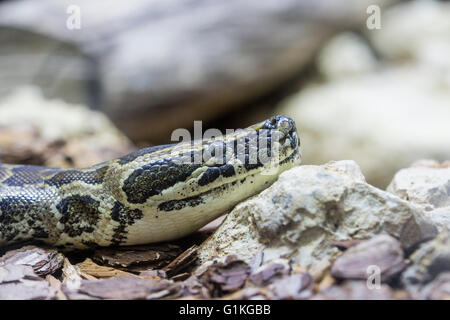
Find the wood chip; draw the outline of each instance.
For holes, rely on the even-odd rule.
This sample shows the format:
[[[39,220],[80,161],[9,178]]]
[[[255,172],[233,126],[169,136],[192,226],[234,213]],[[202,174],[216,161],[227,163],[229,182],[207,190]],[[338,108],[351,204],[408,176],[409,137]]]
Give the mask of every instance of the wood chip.
[[[110,267],[105,266],[101,266],[93,262],[90,258],[86,258],[83,262],[76,264],[80,271],[88,276],[93,277],[93,279],[86,278],[84,279],[91,280],[98,280],[95,278],[108,278],[118,276],[127,276],[138,277],[131,273]]]
[[[77,299],[81,296],[104,299],[136,299],[161,298],[171,294],[179,288],[172,286],[173,282],[168,280],[158,281],[128,276],[118,276],[106,279],[101,279],[97,281],[90,281],[82,280],[80,286],[77,290],[71,290],[64,286],[63,285],[63,290],[70,299],[76,298]]]
[[[168,264],[181,253],[181,247],[168,244],[166,245],[158,245],[134,246],[119,248],[108,248],[96,250],[92,258],[96,262],[100,264],[135,272],[151,269],[160,268]]]
[[[384,284],[381,285],[380,288],[375,289],[370,289],[367,285],[366,281],[345,281],[338,285],[334,285],[327,289],[317,294],[312,297],[313,300],[380,300],[389,300],[393,298],[393,293],[392,289],[388,286]]]
[[[162,270],[166,272],[169,277],[174,275],[176,274],[190,265],[197,259],[197,255],[198,247],[197,245],[193,245],[181,254],[170,263],[162,269]]]
[[[251,271],[251,267],[245,262],[238,259],[233,255],[229,255],[226,259],[224,263],[218,263],[210,266],[205,273],[202,274],[201,279],[202,283],[210,290],[212,296],[217,297],[229,292],[235,291],[242,288]]]
[[[276,281],[268,287],[272,294],[272,299],[306,299],[312,296],[313,292],[312,290],[314,282],[312,276],[307,273],[297,273],[289,276],[286,276]]]
[[[68,259],[64,258],[62,270],[62,275],[63,281],[61,282],[65,283],[68,281],[81,281],[82,279],[80,272],[80,271],[76,266],[72,265]]]
[[[249,278],[249,281],[255,285],[260,287],[268,285],[272,283],[276,280],[281,278],[286,275],[290,275],[291,269],[288,261],[283,259],[279,259],[279,261],[273,261],[264,265],[253,272]]]
[[[211,298],[209,291],[203,284],[197,276],[193,275],[187,279],[182,282],[183,288],[183,290],[181,294],[182,297],[187,297],[191,299],[206,299]]]
[[[316,292],[320,292],[330,287],[334,284],[335,284],[336,280],[332,277],[330,273],[326,273],[324,277],[322,278],[320,282],[316,284],[314,289],[315,289]]]
[[[191,275],[190,273],[184,272],[186,273],[181,273],[176,275],[172,277],[171,276],[171,280],[176,281],[182,281],[188,279]]]
[[[8,265],[0,266],[0,300],[31,300],[54,299],[56,291],[52,288],[51,288],[49,283],[35,274],[32,267],[25,265],[6,264]]]
[[[362,242],[363,240],[356,239],[353,239],[349,240],[334,241],[334,242],[331,244],[339,249],[339,250],[344,251]]]
[[[346,251],[336,259],[331,269],[331,273],[335,278],[346,279],[357,279],[366,280],[369,275],[368,268],[372,266],[376,267],[380,273],[382,282],[389,281],[397,275],[407,266],[403,256],[404,254],[400,243],[394,238],[388,235],[378,235],[370,239],[362,242],[357,245],[352,247]]]
[[[51,275],[48,275],[44,278],[49,282],[51,289],[52,287],[55,291],[55,296],[57,300],[67,300],[67,296],[63,293],[62,288],[61,290],[62,285],[61,281],[60,281]]]
[[[19,249],[9,251],[4,255],[0,259],[0,265],[13,264],[26,265],[31,266],[36,274],[44,276],[44,275],[51,274],[61,268],[63,264],[64,256],[55,249],[42,248],[34,246],[25,246]]]

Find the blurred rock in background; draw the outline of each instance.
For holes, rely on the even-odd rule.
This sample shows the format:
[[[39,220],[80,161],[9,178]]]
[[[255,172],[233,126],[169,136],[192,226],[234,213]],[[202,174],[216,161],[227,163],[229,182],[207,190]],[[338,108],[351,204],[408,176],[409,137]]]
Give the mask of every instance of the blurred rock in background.
[[[14,91],[0,101],[0,162],[18,164],[29,164],[59,167],[83,167],[115,158],[134,150],[134,146],[111,122],[105,115],[97,111],[89,110],[86,106],[70,104],[58,99],[48,100],[43,98],[38,88],[24,87]]]
[[[317,61],[319,76],[302,88],[299,92],[282,103],[276,112],[292,116],[296,122],[303,140],[303,163],[321,164],[329,160],[353,159],[360,165],[368,182],[380,187],[386,187],[396,171],[421,158],[428,158],[440,161],[450,159],[450,125],[450,3],[431,1],[415,1],[400,4],[382,12],[381,30],[365,30],[363,36],[354,34],[340,34],[333,38],[321,52]]]
[[[194,120],[217,120],[246,105],[254,99],[268,94],[300,73],[313,59],[324,41],[340,30],[356,27],[365,23],[367,6],[391,4],[396,0],[335,0],[223,1],[209,2],[198,0],[151,1],[147,0],[113,1],[63,0],[19,0],[0,3],[0,94],[4,93],[21,84],[34,84],[42,88],[46,96],[62,98],[70,102],[82,103],[103,111],[134,141],[167,142],[173,129],[192,126]],[[80,14],[80,29],[66,27],[78,10]]]

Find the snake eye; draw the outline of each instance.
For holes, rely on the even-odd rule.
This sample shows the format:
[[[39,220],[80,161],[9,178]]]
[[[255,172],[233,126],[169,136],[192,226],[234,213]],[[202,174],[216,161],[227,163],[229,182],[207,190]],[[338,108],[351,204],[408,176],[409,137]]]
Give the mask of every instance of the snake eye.
[[[287,119],[281,119],[278,124],[281,131],[286,134],[290,132],[292,128],[292,126],[289,120]]]

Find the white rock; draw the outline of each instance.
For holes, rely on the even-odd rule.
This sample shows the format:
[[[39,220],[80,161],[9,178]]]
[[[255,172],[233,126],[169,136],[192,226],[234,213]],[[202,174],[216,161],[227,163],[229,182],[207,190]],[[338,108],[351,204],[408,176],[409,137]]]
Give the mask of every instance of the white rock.
[[[366,73],[374,70],[378,63],[374,55],[362,37],[350,32],[346,32],[333,37],[321,51],[318,60],[318,69],[322,75],[326,76],[329,79],[337,79],[341,77],[346,77]]]
[[[420,206],[428,217],[434,221],[440,230],[445,227],[450,229],[450,167],[446,168],[420,167],[411,167],[399,171],[394,177],[387,189],[387,191],[397,195],[401,198],[409,201]]]
[[[386,190],[397,195],[403,199],[422,205],[428,205],[434,208],[438,208],[450,206],[450,168],[439,168],[413,167],[400,170],[394,177],[394,178]]]
[[[38,128],[40,134],[44,140],[54,141],[55,140],[65,140],[76,137],[95,135],[99,142],[103,142],[121,144],[128,143],[128,139],[121,133],[103,113],[88,109],[85,105],[67,103],[59,99],[53,99],[49,100],[43,97],[39,88],[31,86],[25,86],[17,88],[9,95],[0,98],[0,126],[8,126],[14,124],[27,124],[31,123]]]
[[[435,209],[430,211],[425,211],[424,213],[427,218],[431,220],[435,224],[439,231],[441,231],[445,229],[450,229],[450,206],[447,206],[447,207]]]
[[[215,233],[200,248],[199,255],[202,262],[215,259],[222,259],[229,254],[235,254],[241,259],[250,262],[257,252],[263,249],[264,257],[263,263],[282,257],[292,258],[304,268],[308,268],[335,256],[339,251],[331,242],[338,240],[365,239],[384,232],[398,239],[407,248],[424,239],[434,236],[437,232],[436,228],[412,205],[396,196],[365,183],[356,163],[352,161],[341,161],[319,166],[302,166],[296,167],[281,174],[278,181],[258,195],[236,206]]]
[[[428,65],[433,65],[437,67],[446,67],[450,72],[450,3],[446,3],[441,1],[421,0],[423,1],[411,1],[401,3],[391,8],[382,14],[382,28],[378,30],[365,32],[379,53],[391,59],[402,60],[411,60]]]

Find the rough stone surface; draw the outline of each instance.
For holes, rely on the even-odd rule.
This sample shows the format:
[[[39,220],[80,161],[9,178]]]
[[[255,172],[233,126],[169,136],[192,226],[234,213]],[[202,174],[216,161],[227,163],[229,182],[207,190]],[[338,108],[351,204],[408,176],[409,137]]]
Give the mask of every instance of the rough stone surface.
[[[450,300],[450,272],[446,272],[440,274],[435,280],[425,286],[421,291],[419,296],[421,299],[436,300]]]
[[[422,205],[429,205],[433,208],[437,208],[450,206],[450,168],[413,167],[400,170],[396,175],[386,190],[397,195],[403,199]]]
[[[415,289],[432,280],[439,274],[450,270],[450,233],[447,229],[439,233],[434,239],[421,245],[409,258],[412,264],[402,275],[402,281],[406,287],[410,288],[414,291]]]
[[[299,166],[281,174],[277,182],[258,195],[236,206],[213,235],[201,245],[198,252],[200,261],[205,262],[198,270],[207,266],[209,260],[222,259],[229,254],[234,254],[248,262],[261,250],[265,253],[263,264],[280,257],[291,258],[305,268],[317,265],[324,261],[328,261],[337,255],[340,251],[332,244],[336,241],[356,239],[366,239],[378,234],[387,234],[399,240],[403,247],[408,248],[421,241],[431,238],[437,234],[436,227],[422,215],[417,208],[396,196],[376,188],[366,183],[357,165],[352,161],[340,161],[326,164],[322,166]]]
[[[387,189],[387,191],[397,195],[401,198],[417,204],[424,210],[426,215],[436,223],[440,230],[444,228],[450,228],[450,168],[446,167],[414,166],[414,167],[403,169],[397,172]]]
[[[327,0],[230,1],[175,0],[169,1],[115,0],[93,1],[85,0],[6,1],[0,5],[0,54],[9,58],[0,60],[0,71],[4,80],[0,82],[0,93],[20,84],[31,83],[41,86],[49,96],[57,96],[101,108],[112,117],[121,128],[135,139],[167,140],[167,134],[176,128],[191,126],[193,121],[201,117],[203,121],[216,117],[277,87],[303,69],[313,58],[324,41],[339,30],[365,22],[367,5],[372,4],[384,5],[396,0],[347,0],[339,2]],[[72,29],[66,27],[69,18],[68,7],[76,5],[81,11],[81,29]]]
[[[393,237],[386,235],[379,235],[350,248],[337,258],[331,269],[331,273],[335,278],[350,279],[367,279],[370,274],[367,269],[371,266],[376,266],[380,272],[382,282],[388,281],[393,277],[397,275],[406,267],[406,263],[403,257],[403,251],[399,242]]]

